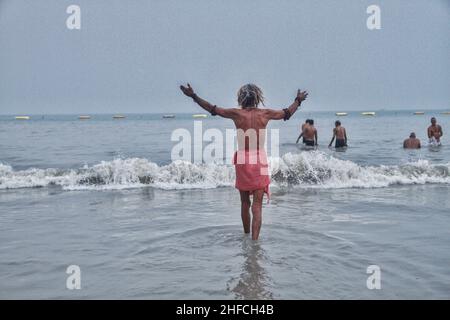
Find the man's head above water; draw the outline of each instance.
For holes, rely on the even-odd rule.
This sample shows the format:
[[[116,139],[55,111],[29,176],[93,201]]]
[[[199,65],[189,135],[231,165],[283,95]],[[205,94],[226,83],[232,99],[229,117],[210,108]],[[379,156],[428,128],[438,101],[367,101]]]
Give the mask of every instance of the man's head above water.
[[[257,86],[253,84],[246,84],[240,88],[237,94],[238,104],[243,108],[254,108],[258,107],[259,103],[262,103],[264,106],[264,97],[261,89]]]

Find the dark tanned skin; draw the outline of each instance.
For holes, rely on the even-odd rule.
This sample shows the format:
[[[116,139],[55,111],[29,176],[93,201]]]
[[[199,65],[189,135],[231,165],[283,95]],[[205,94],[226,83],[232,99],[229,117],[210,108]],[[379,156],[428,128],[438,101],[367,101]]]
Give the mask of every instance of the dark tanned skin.
[[[315,141],[314,142],[315,146],[316,145],[318,144],[317,135],[317,129],[313,126],[315,125],[308,124],[304,126],[303,131],[303,136],[305,140]]]
[[[403,148],[408,149],[419,149],[421,148],[421,144],[420,140],[414,137],[409,137],[411,138],[406,139],[403,144]]]
[[[317,145],[317,132],[316,128],[313,125],[309,124],[305,124],[307,125],[303,126],[302,134],[304,139],[307,140],[311,141],[315,141],[315,145]]]
[[[224,108],[216,107],[207,101],[197,96],[189,83],[187,87],[182,85],[180,88],[185,95],[192,98],[197,104],[205,110],[211,113],[215,108],[216,115],[233,120],[237,129],[242,129],[244,132],[249,129],[256,130],[258,140],[260,138],[259,130],[265,130],[270,120],[282,120],[285,116],[284,110],[266,109],[260,109],[256,107],[248,108]],[[253,202],[250,202],[250,191],[240,191],[241,201],[241,215],[245,234],[250,232],[250,206],[253,214],[252,229],[252,239],[257,240],[259,236],[262,220],[262,204],[264,193],[264,189],[253,191]],[[298,90],[295,101],[288,107],[288,112],[292,115],[296,112],[302,101],[306,99],[309,94],[305,91]],[[239,144],[239,141],[246,141],[238,138],[238,146],[239,150],[250,150],[251,146],[247,144]],[[258,141],[255,148],[259,150],[259,146],[264,146],[264,141]]]
[[[441,126],[437,124],[437,122],[435,118],[432,118],[431,120],[431,124],[428,128],[427,132],[428,136],[429,139],[434,138],[435,138],[436,142],[440,142],[440,138],[442,137],[443,133],[442,128]]]
[[[296,145],[303,136],[304,132],[306,126],[309,126],[309,123],[304,123],[303,125],[302,123],[301,129],[301,133],[297,139],[296,142]]]
[[[301,131],[302,131],[298,138],[297,138],[296,142],[297,144],[302,137],[304,138],[304,140],[314,141],[314,145],[318,146],[318,135],[317,130],[314,126],[309,123],[304,123],[303,125],[302,123]]]
[[[333,130],[333,136],[331,142],[329,143],[329,147],[331,147],[335,139],[345,140],[345,145],[347,145],[347,140],[346,129],[341,125],[336,125],[336,126]]]

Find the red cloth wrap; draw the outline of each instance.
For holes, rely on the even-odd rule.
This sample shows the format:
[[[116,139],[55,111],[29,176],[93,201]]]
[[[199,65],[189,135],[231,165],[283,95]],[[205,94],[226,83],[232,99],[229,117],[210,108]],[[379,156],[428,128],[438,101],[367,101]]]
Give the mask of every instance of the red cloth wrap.
[[[270,192],[269,188],[270,180],[270,175],[266,151],[262,149],[260,150],[240,150],[235,152],[233,160],[233,164],[235,165],[236,175],[236,180],[235,187],[241,191],[248,191],[252,194],[256,190],[264,190],[268,197],[268,202],[270,199]]]

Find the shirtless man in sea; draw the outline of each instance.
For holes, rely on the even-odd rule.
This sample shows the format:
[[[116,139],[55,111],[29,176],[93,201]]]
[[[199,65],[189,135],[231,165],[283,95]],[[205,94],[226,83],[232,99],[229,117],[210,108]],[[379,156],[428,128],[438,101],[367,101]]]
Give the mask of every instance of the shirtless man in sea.
[[[408,139],[404,140],[403,144],[403,148],[408,149],[420,149],[421,147],[421,143],[419,139],[417,137],[416,139],[416,134],[413,132],[412,132],[409,137]]]
[[[241,205],[241,215],[245,234],[250,232],[250,226],[251,224],[252,240],[258,240],[262,222],[262,205],[264,193],[269,196],[269,190],[270,178],[268,170],[267,156],[264,149],[264,140],[265,134],[259,132],[265,133],[267,125],[270,120],[287,120],[296,112],[300,105],[307,97],[308,93],[299,89],[293,103],[287,108],[280,110],[258,108],[258,105],[264,101],[264,97],[260,88],[253,84],[249,84],[242,86],[238,92],[238,100],[239,108],[222,108],[212,104],[196,95],[192,87],[188,83],[186,87],[181,85],[180,88],[186,96],[190,97],[201,107],[212,114],[233,120],[237,130],[238,150],[235,154],[234,159],[234,163],[236,171],[236,188],[240,191]],[[255,131],[256,143],[252,143],[251,135],[246,133]],[[250,195],[253,195],[253,202],[250,201]],[[250,216],[250,207],[252,212],[252,220]],[[256,163],[251,162],[256,158]]]
[[[296,144],[298,144],[299,140],[303,137],[303,144],[305,139],[303,136],[304,135],[305,127],[309,126],[310,119],[306,119],[305,121],[306,122],[301,125],[301,129],[300,132],[301,132],[296,141]]]
[[[302,125],[302,131],[298,138],[296,142],[297,143],[302,136],[303,138],[303,143],[304,145],[309,147],[313,147],[318,145],[317,139],[318,133],[317,135],[317,130],[314,126],[314,120],[312,119],[307,119],[305,123],[305,124]]]
[[[428,127],[427,132],[429,140],[429,143],[435,143],[438,145],[440,145],[441,144],[440,139],[441,138],[443,134],[442,127],[439,125],[438,125],[435,117],[432,117],[431,120],[431,125]]]
[[[331,147],[334,140],[336,139],[335,148],[340,148],[347,147],[347,138],[346,129],[342,126],[340,121],[338,120],[336,121],[335,122],[335,127],[333,130],[333,136],[331,142],[329,143],[329,147]]]

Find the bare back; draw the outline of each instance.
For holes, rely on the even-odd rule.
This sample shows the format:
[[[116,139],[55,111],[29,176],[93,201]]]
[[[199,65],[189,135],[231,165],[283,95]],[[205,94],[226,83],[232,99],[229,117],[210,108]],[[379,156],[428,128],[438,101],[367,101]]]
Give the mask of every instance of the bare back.
[[[407,149],[417,149],[421,148],[420,140],[416,138],[409,138],[405,140],[403,146]]]
[[[303,137],[307,140],[314,140],[315,135],[316,131],[315,127],[313,125],[307,124],[306,124],[303,129]]]
[[[345,139],[345,128],[341,126],[339,126],[335,128],[334,131],[335,134],[337,139],[341,139],[341,140]]]
[[[238,148],[240,150],[246,150],[263,149],[265,142],[265,130],[270,119],[267,115],[268,114],[267,109],[249,108],[245,109],[241,109],[235,108],[236,115],[232,119],[234,122],[237,130]]]

